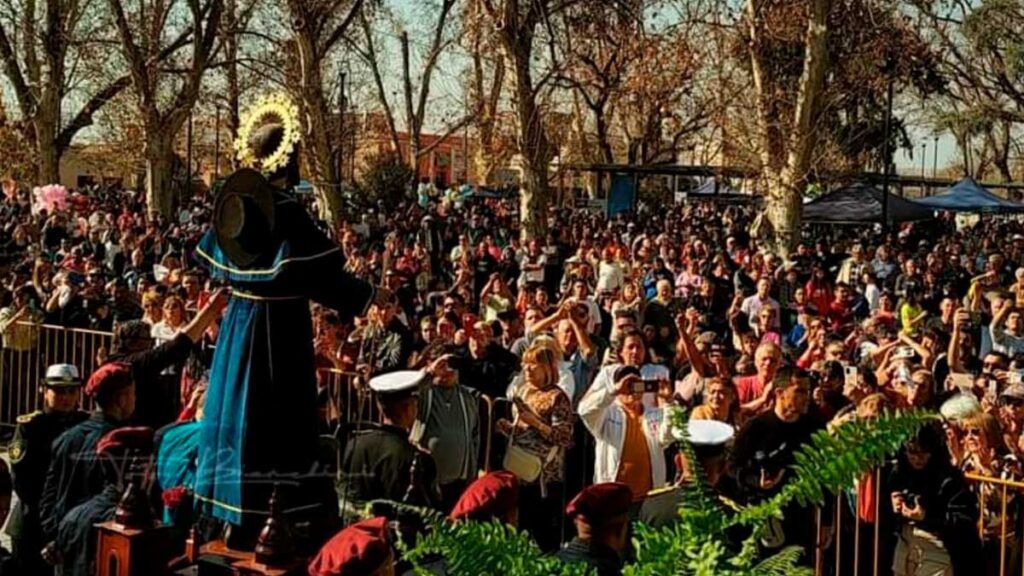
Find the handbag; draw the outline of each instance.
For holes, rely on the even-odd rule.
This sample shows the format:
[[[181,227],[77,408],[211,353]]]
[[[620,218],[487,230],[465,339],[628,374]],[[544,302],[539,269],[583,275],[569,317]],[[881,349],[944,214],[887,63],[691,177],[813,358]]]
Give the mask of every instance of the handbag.
[[[540,457],[529,451],[517,445],[514,441],[517,419],[513,423],[513,427],[503,462],[504,469],[512,473],[520,480],[527,483],[534,483],[539,477],[543,467],[543,463]]]

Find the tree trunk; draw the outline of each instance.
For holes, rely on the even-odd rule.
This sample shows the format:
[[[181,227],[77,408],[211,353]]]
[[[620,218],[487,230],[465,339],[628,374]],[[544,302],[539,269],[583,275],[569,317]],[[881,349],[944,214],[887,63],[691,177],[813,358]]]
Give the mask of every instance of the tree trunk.
[[[45,97],[39,99],[39,105],[32,122],[35,139],[35,151],[38,157],[37,182],[42,185],[60,183],[59,162],[61,153],[57,145],[59,106],[50,93],[46,93]]]
[[[147,129],[146,143],[144,153],[146,164],[146,197],[149,214],[158,214],[166,218],[172,218],[175,207],[176,196],[173,184],[174,154],[174,134],[160,129]]]
[[[333,139],[330,126],[328,105],[325,101],[320,66],[312,41],[302,34],[307,30],[302,30],[294,43],[299,52],[298,57],[301,67],[301,78],[300,91],[308,157],[312,160],[311,165],[313,175],[319,184],[314,187],[319,206],[320,218],[331,224],[332,228],[341,223],[344,218],[343,204],[341,196],[340,162],[331,143]]]
[[[803,72],[799,82],[793,122],[786,144],[785,165],[778,169],[778,156],[773,151],[769,114],[770,99],[777,96],[767,93],[763,72],[765,68],[759,60],[760,55],[754,49],[753,56],[755,81],[758,91],[759,130],[763,173],[768,187],[764,216],[770,226],[763,238],[777,255],[789,255],[800,239],[802,196],[806,183],[814,141],[813,124],[818,112],[818,105],[828,67],[827,56],[827,20],[831,0],[813,0],[805,38],[805,54]],[[752,46],[757,47],[760,31],[755,22],[752,26]],[[748,6],[749,13],[756,13],[751,2]]]
[[[524,242],[536,238],[543,238],[547,231],[547,208],[550,201],[547,183],[547,165],[543,164],[540,168],[524,157],[522,164],[522,171],[520,191],[520,209],[521,237]]]
[[[520,154],[522,168],[520,208],[521,236],[524,241],[545,236],[547,230],[547,210],[550,200],[548,186],[548,171],[550,159],[549,144],[546,137],[541,112],[537,107],[531,72],[532,40],[521,36],[506,44],[512,64],[517,122],[517,147]]]
[[[238,67],[238,16],[236,0],[228,0],[226,3],[225,18],[227,26],[225,45],[227,92],[226,96],[227,108],[227,119],[228,130],[231,138],[227,150],[233,150],[232,145],[237,136],[240,125],[240,104],[241,90],[239,82]],[[237,155],[232,153],[230,157],[230,165],[232,169],[238,169]]]
[[[765,205],[765,216],[770,226],[766,239],[774,253],[788,256],[800,241],[801,233],[801,223],[803,180],[798,183],[794,183],[786,176],[780,177],[768,177],[767,182],[767,195]]]
[[[37,142],[36,149],[38,160],[38,172],[37,181],[41,184],[55,184],[60,183],[60,165],[61,153],[53,139],[47,138],[40,138]]]
[[[421,152],[420,137],[419,133],[415,131],[409,134],[408,149],[408,156],[405,160],[411,169],[410,185],[414,186],[418,185],[424,175],[420,174],[420,165],[419,160]]]

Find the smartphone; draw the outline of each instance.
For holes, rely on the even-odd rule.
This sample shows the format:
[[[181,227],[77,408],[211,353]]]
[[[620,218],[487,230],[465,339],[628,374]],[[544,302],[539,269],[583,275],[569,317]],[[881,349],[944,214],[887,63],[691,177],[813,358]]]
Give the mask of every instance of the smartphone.
[[[998,398],[998,382],[993,378],[989,380],[986,393],[986,397],[990,400],[989,401],[994,403]]]
[[[660,381],[656,380],[642,380],[640,381],[635,381],[632,386],[632,391],[634,394],[649,393],[654,393],[658,391],[660,386]]]
[[[844,386],[846,387],[853,388],[857,386],[858,382],[858,367],[853,365],[844,366]]]
[[[1008,385],[1017,385],[1022,383],[1022,376],[1021,372],[1017,371],[1010,371],[1009,374]]]
[[[953,386],[962,392],[967,393],[971,393],[973,388],[973,376],[968,373],[951,373],[949,377]]]
[[[893,358],[900,359],[908,359],[913,358],[915,353],[912,347],[906,346],[901,346],[897,348]]]

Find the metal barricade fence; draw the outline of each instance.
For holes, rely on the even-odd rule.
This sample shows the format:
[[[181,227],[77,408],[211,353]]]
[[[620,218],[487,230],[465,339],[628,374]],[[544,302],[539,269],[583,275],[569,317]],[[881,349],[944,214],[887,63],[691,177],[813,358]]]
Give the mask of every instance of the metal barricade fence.
[[[329,422],[343,425],[364,422],[381,422],[381,415],[373,393],[365,384],[358,373],[329,368],[317,370],[318,385],[327,393],[327,402],[325,418]],[[478,455],[479,468],[486,472],[500,466],[500,462],[495,462],[496,456],[504,453],[503,448],[495,446],[495,424],[498,419],[510,416],[511,404],[503,398],[493,399],[481,394],[478,405],[479,419],[480,449]]]
[[[0,426],[14,426],[18,415],[38,410],[42,401],[38,388],[48,365],[59,363],[75,364],[84,380],[95,370],[103,356],[109,352],[113,334],[106,332],[42,324],[19,323],[13,329],[18,334],[7,342],[15,345],[0,348]],[[88,398],[83,398],[84,409],[91,409],[91,403]]]
[[[868,506],[873,523],[862,519],[862,514],[858,507],[856,486],[852,491],[835,497],[834,505],[816,511],[818,544],[813,553],[814,572],[816,576],[888,576],[893,574],[893,554],[896,547],[898,526],[889,510],[891,506],[890,494],[882,493],[883,480],[879,471],[875,471],[873,486],[875,507]],[[982,544],[982,558],[970,558],[979,576],[1024,576],[1024,539],[1020,538],[1024,524],[1022,509],[1024,502],[1024,482],[967,474],[968,485],[978,498],[979,517],[976,525]]]

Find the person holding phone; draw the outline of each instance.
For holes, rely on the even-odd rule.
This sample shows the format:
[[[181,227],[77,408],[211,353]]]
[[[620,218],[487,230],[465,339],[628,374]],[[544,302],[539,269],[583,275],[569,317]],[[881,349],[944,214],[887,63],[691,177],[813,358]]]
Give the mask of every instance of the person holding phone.
[[[524,353],[522,365],[522,382],[509,394],[513,404],[513,422],[503,418],[497,421],[498,431],[509,437],[509,454],[516,448],[540,460],[540,475],[530,482],[520,476],[520,525],[534,537],[543,552],[552,552],[558,548],[561,538],[560,511],[564,487],[564,467],[565,451],[572,443],[572,429],[574,418],[570,399],[558,386],[558,368],[560,360],[550,348],[534,345]],[[506,468],[510,462],[506,454]]]
[[[629,485],[638,508],[650,490],[663,487],[667,481],[664,450],[670,442],[667,406],[671,403],[673,387],[666,373],[664,378],[651,378],[641,370],[638,361],[605,367],[580,402],[578,412],[584,425],[596,439],[594,483],[619,482]],[[642,358],[643,338],[639,332],[633,330],[623,333],[622,355],[624,360],[633,359],[638,351]],[[647,395],[656,396],[653,405],[644,401]]]
[[[950,461],[943,433],[934,426],[922,427],[914,439],[908,442],[900,455],[890,483],[890,497],[892,508],[901,524],[893,564],[893,571],[896,576],[955,575],[978,573],[977,561],[981,556],[981,547],[978,538],[977,521],[979,513],[976,497],[971,494],[963,475]]]

